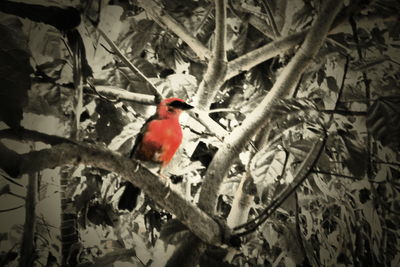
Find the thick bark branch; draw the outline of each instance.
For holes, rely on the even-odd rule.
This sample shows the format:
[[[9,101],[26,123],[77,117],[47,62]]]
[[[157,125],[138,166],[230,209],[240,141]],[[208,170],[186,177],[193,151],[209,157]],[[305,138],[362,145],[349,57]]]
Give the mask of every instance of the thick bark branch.
[[[53,145],[61,144],[66,143],[76,144],[76,142],[70,139],[58,136],[52,135],[47,134],[31,130],[22,127],[18,129],[8,129],[0,130],[0,139],[22,140],[26,140],[38,142],[42,142],[46,144]]]
[[[287,51],[292,48],[303,40],[305,35],[306,35],[307,31],[303,31],[298,33],[297,33],[278,39],[248,53],[229,62],[227,72],[225,79],[227,80],[235,76],[244,71],[248,71],[255,66],[267,60]]]
[[[256,194],[256,189],[254,183],[253,178],[250,173],[249,169],[250,161],[246,168],[246,174],[243,176],[234,196],[230,212],[227,218],[227,225],[231,228],[246,222],[248,218],[249,212],[254,199],[254,195]],[[264,128],[260,128],[255,138],[254,143],[255,149],[251,150],[250,158],[252,158],[262,147],[266,145],[271,131],[273,129],[269,128],[267,130]]]
[[[200,84],[195,99],[196,103],[195,104],[198,109],[203,110],[208,110],[209,107],[215,96],[222,85],[225,81],[227,65],[225,44],[226,42],[226,0],[215,0],[216,21],[215,36],[214,40],[213,56],[201,83]]]
[[[226,61],[226,47],[225,49],[226,41],[226,18],[227,14],[226,9],[226,0],[215,0],[215,11],[216,13],[215,18],[216,22],[215,35],[215,43],[213,53],[213,61]]]
[[[200,194],[199,205],[202,209],[208,212],[213,212],[214,210],[220,186],[233,161],[239,154],[241,150],[257,129],[263,126],[269,115],[274,102],[283,97],[287,97],[296,85],[301,75],[309,64],[311,63],[314,57],[323,43],[330,27],[335,17],[339,11],[342,5],[342,1],[339,2],[331,0],[327,4],[313,24],[302,45],[288,65],[284,69],[271,90],[259,105],[246,117],[241,126],[236,128],[226,139],[224,144],[217,152],[208,168]]]
[[[20,174],[35,172],[48,168],[54,168],[58,166],[69,164],[84,164],[114,172],[139,187],[161,206],[173,214],[204,242],[215,245],[221,245],[221,230],[218,224],[204,212],[189,202],[180,194],[170,188],[167,181],[154,174],[136,162],[104,148],[82,144],[61,144],[45,150],[35,151],[20,155],[19,165]]]
[[[205,60],[211,58],[211,51],[208,49],[196,38],[177,21],[173,17],[166,13],[166,11],[155,3],[153,0],[138,0],[139,5],[152,17],[154,21],[162,27],[175,34],[186,43],[189,45],[189,46],[196,54],[201,60]]]
[[[36,210],[38,182],[38,175],[35,173],[29,173],[26,199],[25,210],[25,217],[24,230],[22,239],[20,259],[19,266],[23,267],[33,265],[35,252],[35,243],[34,239],[35,235],[36,219]]]

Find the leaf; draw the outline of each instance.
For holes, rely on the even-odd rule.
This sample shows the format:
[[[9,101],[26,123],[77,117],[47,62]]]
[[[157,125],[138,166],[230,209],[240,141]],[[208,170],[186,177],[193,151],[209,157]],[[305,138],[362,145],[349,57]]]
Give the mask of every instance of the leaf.
[[[302,161],[308,154],[314,143],[314,141],[312,140],[307,139],[304,139],[293,142],[287,146],[286,147],[287,151],[289,151],[298,161]],[[330,165],[330,162],[329,157],[326,153],[322,153],[317,163],[316,162],[317,166],[323,169],[329,169]]]
[[[268,61],[266,61],[256,66],[250,70],[248,74],[249,76],[249,82],[256,88],[262,89],[263,90],[267,90],[271,89],[272,85],[272,82],[268,75],[270,66],[272,60]]]
[[[316,105],[314,101],[306,98],[299,98],[295,99],[289,99],[281,100],[274,105],[272,118],[274,118],[274,122],[276,121],[281,129],[288,129],[297,125],[301,123],[314,124],[317,128],[317,124],[319,124],[322,119],[321,114],[318,110]]]
[[[119,134],[127,123],[128,121],[127,117],[125,116],[124,111],[120,108],[118,108],[112,103],[104,101],[99,101],[97,105],[95,110],[100,116],[95,125],[96,132],[99,140],[107,144],[109,144],[113,138]]]
[[[323,70],[322,68],[318,70],[317,75],[317,83],[320,87],[323,81],[326,77],[326,73],[324,69]]]
[[[197,82],[196,78],[192,75],[188,74],[173,74],[166,77],[165,81],[160,88],[162,88],[162,94],[166,97],[178,97],[184,99],[189,99],[189,97],[195,93],[197,89]]]
[[[265,223],[262,228],[262,234],[268,243],[268,244],[270,247],[274,246],[278,243],[280,238],[280,234],[276,231],[274,225],[271,223]]]
[[[253,158],[250,162],[250,172],[254,180],[260,200],[265,203],[274,195],[276,190],[279,185],[278,179],[280,178],[283,172],[284,164],[286,157],[286,153],[281,150],[271,149],[268,146],[267,148],[260,150]]]
[[[131,56],[134,58],[140,55],[144,49],[147,43],[150,41],[153,36],[152,32],[155,27],[156,23],[152,20],[144,19],[139,21],[138,22],[136,26],[137,26],[129,41],[129,45],[132,49]]]
[[[84,170],[84,172],[82,172],[82,176],[86,176],[86,180],[84,184],[85,186],[84,190],[78,195],[74,197],[74,203],[77,211],[80,211],[87,206],[89,202],[95,195],[95,194],[100,195],[100,192],[102,177],[99,175],[92,174],[89,172],[93,170]]]
[[[90,206],[87,213],[87,217],[90,222],[96,225],[106,225],[114,227],[113,226],[115,225],[115,221],[118,221],[117,216],[113,211],[113,207],[109,204],[95,204],[91,206]]]
[[[1,82],[0,97],[0,121],[4,121],[8,125],[13,128],[17,128],[19,125],[22,118],[23,107],[28,103],[28,96],[27,92],[31,87],[30,75],[33,71],[33,70],[30,64],[30,51],[28,45],[28,41],[22,30],[22,23],[17,19],[9,19],[4,21],[4,19],[0,25],[0,34],[1,38],[0,45],[0,78]]]
[[[133,146],[134,141],[136,137],[144,123],[144,120],[139,119],[134,122],[126,125],[125,125],[121,132],[113,138],[108,146],[108,148],[112,150],[121,152],[121,153],[125,154],[129,153]]]
[[[366,154],[366,150],[364,146],[358,142],[357,142],[355,138],[350,135],[350,131],[344,134],[346,135],[341,135],[342,140],[346,148],[348,153],[344,154],[345,159],[346,167],[356,176],[360,177],[364,175],[366,170],[366,159],[365,161]]]
[[[336,79],[332,76],[328,76],[327,78],[326,76],[327,85],[330,90],[334,92],[338,92],[339,90]]]
[[[367,126],[373,137],[380,141],[382,145],[386,146],[390,145],[397,149],[400,145],[400,96],[390,96],[386,97],[382,97],[375,101],[369,108],[367,112],[367,118],[366,122]]]
[[[63,59],[55,59],[51,61],[48,61],[37,66],[37,69],[44,74],[50,78],[55,79],[59,79],[61,75],[61,71],[66,63],[67,62]]]

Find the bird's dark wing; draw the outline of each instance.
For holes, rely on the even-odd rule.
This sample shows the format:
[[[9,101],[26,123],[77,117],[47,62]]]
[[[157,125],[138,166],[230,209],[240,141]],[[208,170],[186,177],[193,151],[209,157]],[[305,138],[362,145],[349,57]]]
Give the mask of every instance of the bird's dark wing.
[[[158,115],[156,114],[154,114],[146,120],[136,137],[134,145],[132,149],[129,157],[132,158],[134,157],[140,143],[142,142],[144,134],[147,130],[148,124],[152,121],[158,119]]]

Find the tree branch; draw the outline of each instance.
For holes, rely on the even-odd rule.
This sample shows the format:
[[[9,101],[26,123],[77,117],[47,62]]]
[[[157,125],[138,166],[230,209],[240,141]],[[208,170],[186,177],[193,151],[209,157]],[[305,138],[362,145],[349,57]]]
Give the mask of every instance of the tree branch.
[[[291,92],[296,85],[301,75],[309,64],[310,64],[322,45],[334,19],[342,5],[342,1],[339,2],[331,0],[325,6],[316,20],[315,20],[302,45],[290,62],[284,69],[271,90],[258,106],[246,117],[241,126],[236,128],[225,140],[224,144],[219,149],[208,168],[205,177],[200,195],[199,204],[200,208],[209,212],[213,212],[215,207],[215,203],[217,199],[220,186],[232,163],[256,130],[263,126],[270,114],[274,103],[281,98],[289,96]]]
[[[20,254],[21,255],[19,265],[20,267],[33,265],[35,257],[35,243],[34,236],[35,238],[36,216],[37,193],[38,187],[38,173],[29,173],[27,192],[25,203],[25,219],[24,228],[21,247]]]
[[[250,173],[249,167],[250,165],[250,160],[246,167],[246,173],[242,178],[240,183],[235,193],[230,212],[227,218],[227,225],[232,228],[247,221],[252,201],[253,200],[257,190],[256,189],[253,178]],[[259,129],[259,130],[254,139],[254,148],[250,152],[250,158],[252,158],[260,149],[266,145],[271,133],[272,128],[265,129],[266,127]]]
[[[216,20],[215,37],[213,52],[213,56],[201,83],[200,83],[195,99],[196,102],[195,105],[198,109],[203,110],[208,110],[209,107],[215,96],[226,79],[225,79],[227,67],[226,50],[225,46],[226,40],[226,0],[215,0],[215,9],[216,13],[215,20]]]
[[[226,41],[226,18],[227,14],[226,7],[226,1],[228,0],[215,0],[215,13],[216,11],[215,20],[216,24],[215,31],[215,41],[213,53],[213,61],[226,61],[226,47],[225,49]]]
[[[304,38],[307,32],[308,31],[302,31],[297,33],[281,38],[276,39],[276,40],[265,45],[233,60],[228,63],[227,71],[225,79],[228,80],[235,76],[244,71],[248,71],[255,66],[267,60],[287,51],[295,46],[301,42]]]
[[[153,0],[138,0],[138,4],[152,17],[155,22],[163,28],[175,34],[186,43],[189,45],[189,46],[196,54],[201,60],[205,60],[211,58],[211,51],[204,46],[198,39],[191,35],[192,34],[188,31],[177,21],[171,16],[162,8],[156,4]]]
[[[262,5],[263,4],[267,14],[268,18],[268,19],[273,30],[274,35],[275,39],[276,37],[280,37],[280,34],[274,18],[269,2],[265,0],[261,1]]]
[[[39,132],[32,130],[26,129],[22,127],[21,127],[17,129],[8,129],[0,130],[0,139],[8,139],[22,141],[22,140],[26,140],[38,142],[42,142],[46,144],[53,145],[62,144],[64,143],[77,144],[77,142],[67,138],[62,137]]]
[[[154,105],[156,103],[155,98],[153,95],[142,94],[138,93],[130,92],[126,90],[113,86],[104,86],[96,85],[95,88],[97,92],[101,95],[106,97],[110,97],[114,100],[122,100],[139,103],[142,104]],[[91,94],[96,95],[90,87],[84,87],[84,92],[87,93]]]
[[[19,155],[19,166],[20,174],[35,172],[48,168],[54,168],[58,166],[70,164],[84,164],[114,172],[139,187],[161,206],[173,214],[204,242],[209,244],[218,245],[222,243],[220,226],[204,212],[189,202],[179,193],[169,188],[168,182],[164,179],[154,174],[136,162],[120,155],[107,149],[85,144],[76,143],[70,144],[65,143],[56,145],[49,149],[45,149],[31,152]]]

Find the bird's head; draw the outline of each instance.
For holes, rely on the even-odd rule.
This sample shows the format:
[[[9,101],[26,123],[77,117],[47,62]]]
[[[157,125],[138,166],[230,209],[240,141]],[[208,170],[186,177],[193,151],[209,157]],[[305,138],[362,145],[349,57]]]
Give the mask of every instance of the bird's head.
[[[157,113],[160,118],[172,118],[174,117],[179,118],[179,116],[183,110],[188,110],[193,108],[194,107],[188,104],[183,100],[178,98],[168,98],[163,100],[158,104],[157,109]]]

